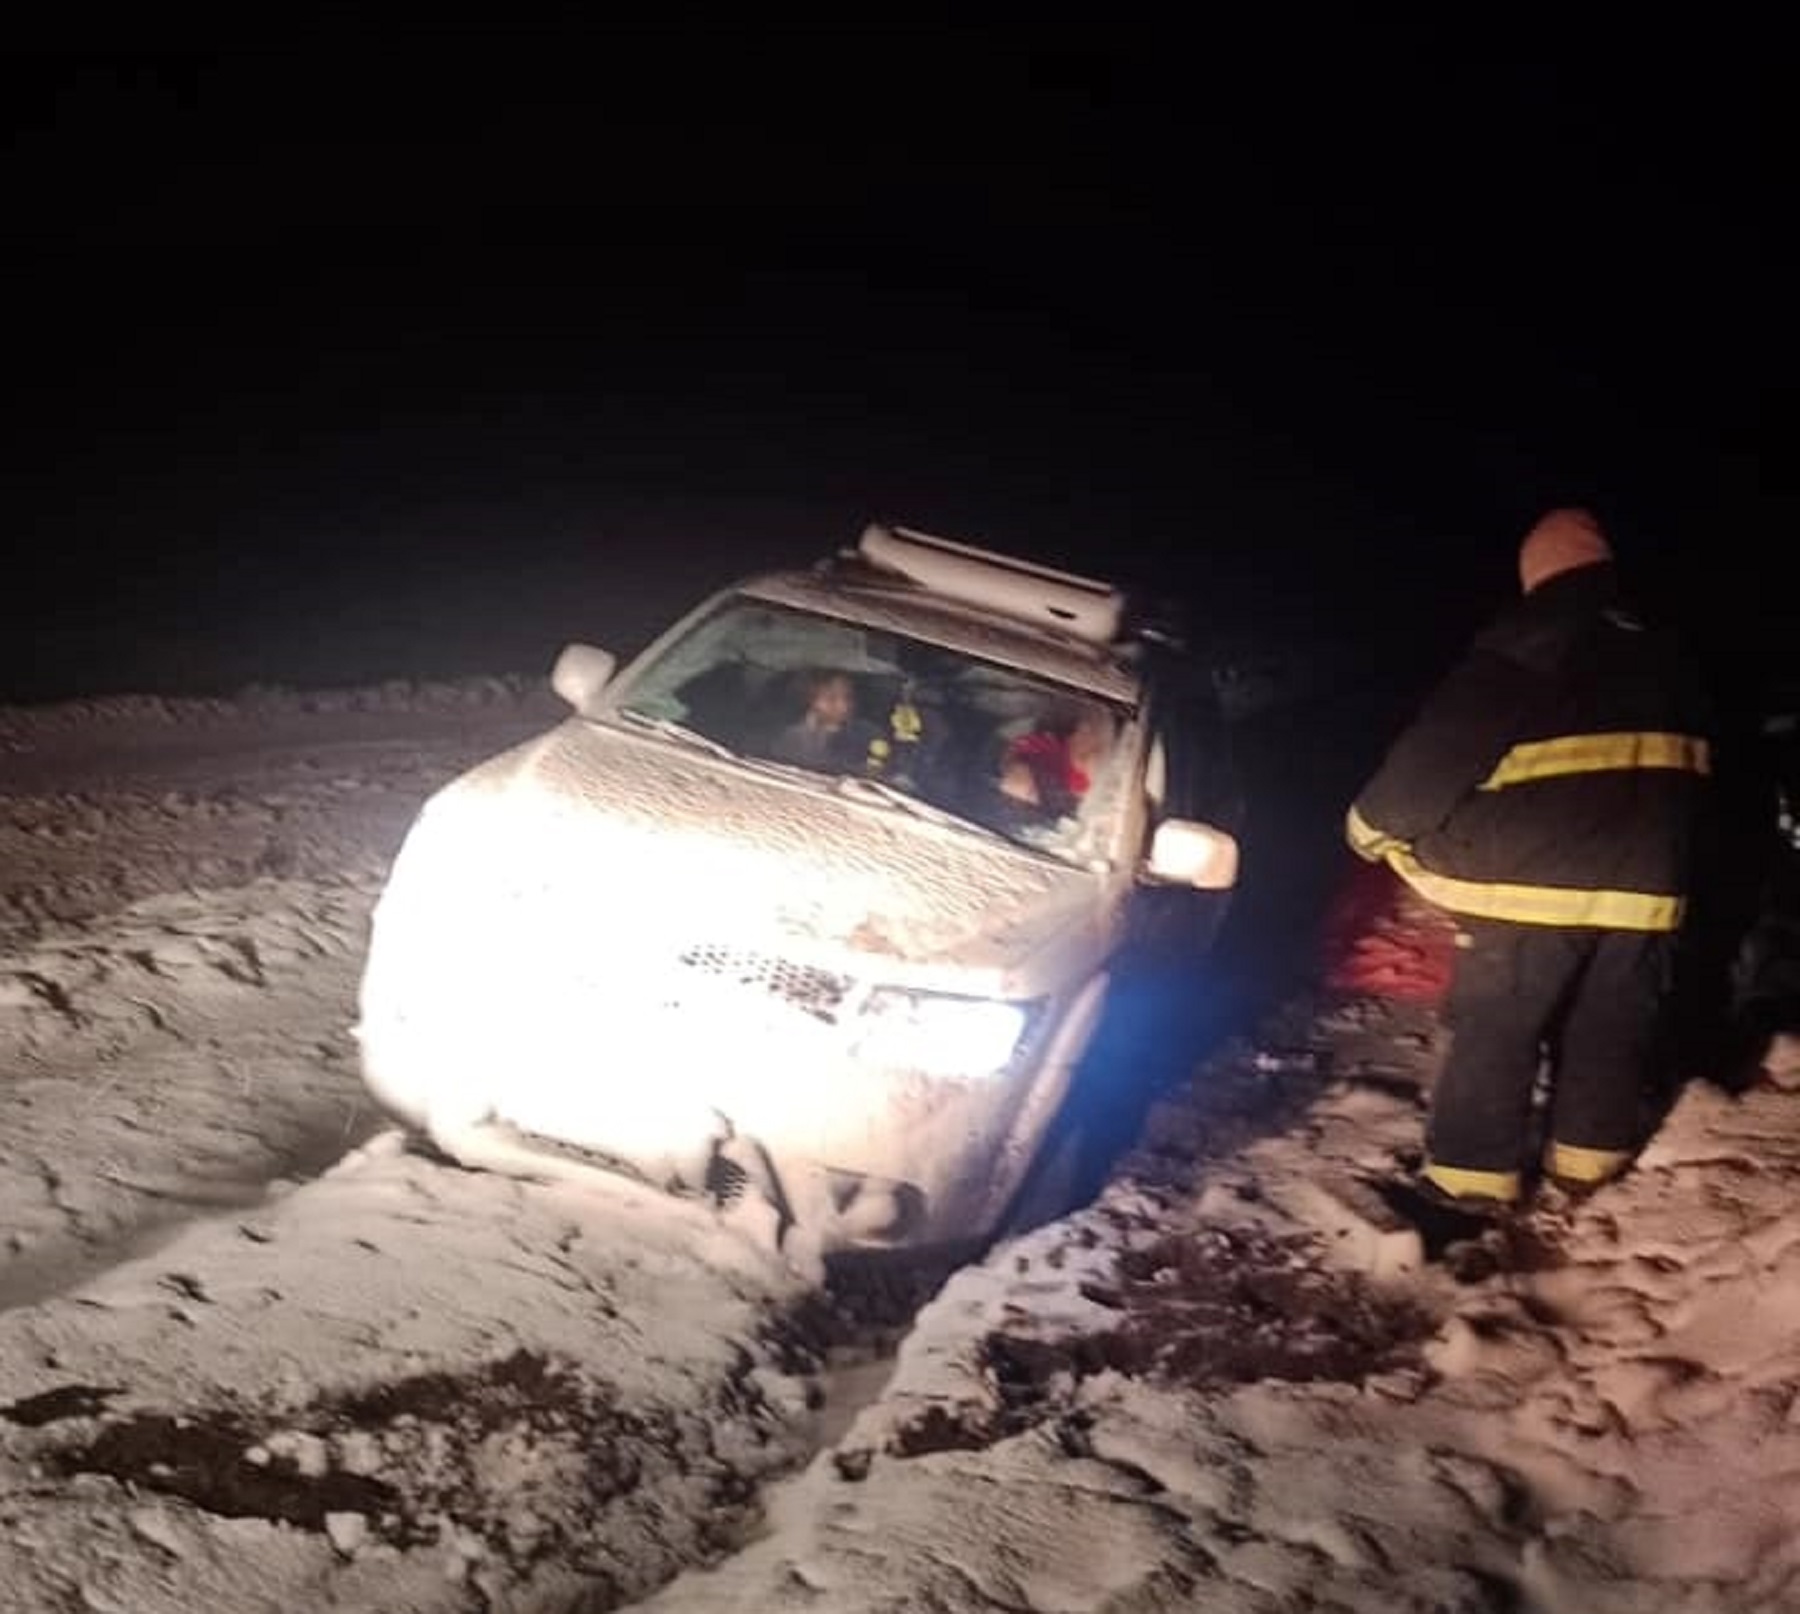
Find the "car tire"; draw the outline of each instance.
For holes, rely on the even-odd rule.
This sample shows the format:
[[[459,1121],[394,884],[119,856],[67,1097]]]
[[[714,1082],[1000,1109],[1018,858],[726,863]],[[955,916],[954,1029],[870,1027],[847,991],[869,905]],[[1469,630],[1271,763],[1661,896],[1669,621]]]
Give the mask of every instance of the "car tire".
[[[1083,1176],[1090,1147],[1083,1127],[1073,1121],[1064,1110],[1018,1188],[998,1230],[1001,1238],[1021,1236],[1079,1209]]]
[[[1154,1095],[1186,1068],[1208,1033],[1207,1017],[1192,987],[1228,911],[1230,893],[1147,888],[1135,894],[1123,966],[1109,994],[1101,1021],[1085,1050],[1055,1118],[1002,1219],[1001,1236],[1017,1236],[1077,1210],[1099,1193],[1114,1162],[1132,1147]],[[1132,1084],[1122,1110],[1115,1109],[1106,1095],[1118,1093],[1121,1075]]]

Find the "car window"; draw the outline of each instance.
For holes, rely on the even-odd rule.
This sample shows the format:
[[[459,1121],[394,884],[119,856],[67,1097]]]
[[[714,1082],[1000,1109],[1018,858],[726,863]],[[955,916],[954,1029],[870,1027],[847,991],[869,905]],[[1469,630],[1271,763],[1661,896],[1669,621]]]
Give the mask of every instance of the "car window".
[[[1242,820],[1243,803],[1229,735],[1216,691],[1200,669],[1184,662],[1159,667],[1158,699],[1152,723],[1152,770],[1160,774],[1160,788],[1148,792],[1156,816],[1200,819],[1234,831]]]
[[[1167,750],[1159,731],[1153,734],[1146,760],[1144,784],[1144,793],[1155,818],[1164,817],[1167,794]]]
[[[675,725],[743,757],[805,771],[829,782],[847,778],[869,779],[970,824],[1065,859],[1088,861],[1101,856],[1121,798],[1119,771],[1128,767],[1128,714],[1092,695],[900,633],[741,596],[726,602],[626,674],[609,698],[620,715]]]

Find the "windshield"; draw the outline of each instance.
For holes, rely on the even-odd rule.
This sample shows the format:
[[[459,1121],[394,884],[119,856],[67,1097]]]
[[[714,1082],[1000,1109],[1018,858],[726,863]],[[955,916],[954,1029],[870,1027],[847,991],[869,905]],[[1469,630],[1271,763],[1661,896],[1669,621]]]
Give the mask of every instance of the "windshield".
[[[725,747],[740,757],[806,771],[821,780],[873,781],[883,788],[860,793],[904,809],[909,802],[1072,862],[1103,860],[1123,769],[1124,713],[1087,693],[894,632],[745,597],[727,602],[633,670],[616,690],[611,709],[627,722],[652,723],[672,741]]]

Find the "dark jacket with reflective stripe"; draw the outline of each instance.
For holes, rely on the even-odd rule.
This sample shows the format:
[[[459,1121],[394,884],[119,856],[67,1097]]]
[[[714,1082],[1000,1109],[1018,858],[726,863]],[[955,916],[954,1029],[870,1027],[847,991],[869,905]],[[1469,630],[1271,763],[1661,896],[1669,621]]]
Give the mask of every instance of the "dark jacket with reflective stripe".
[[[1614,569],[1602,564],[1568,572],[1519,600],[1485,630],[1402,736],[1350,811],[1349,838],[1361,856],[1386,859],[1423,894],[1454,912],[1527,923],[1670,931],[1680,922],[1692,826],[1709,761],[1707,722],[1697,682],[1673,636],[1641,623],[1619,600]]]

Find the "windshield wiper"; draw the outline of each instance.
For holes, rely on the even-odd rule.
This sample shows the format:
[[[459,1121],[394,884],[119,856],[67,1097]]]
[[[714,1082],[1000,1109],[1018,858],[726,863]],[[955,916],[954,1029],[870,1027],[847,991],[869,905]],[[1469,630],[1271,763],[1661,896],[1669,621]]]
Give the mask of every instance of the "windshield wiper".
[[[622,719],[633,728],[700,749],[744,768],[817,788],[830,788],[837,783],[839,777],[802,766],[736,752],[720,740],[675,719],[656,716],[630,707],[618,707],[610,715]],[[922,803],[911,803],[922,810],[931,811]]]
[[[1022,844],[978,821],[936,806],[883,780],[862,775],[848,773],[837,776],[836,787],[840,795],[874,801],[896,808],[925,821],[977,834],[1017,848]]]
[[[798,765],[781,763],[735,751],[721,741],[676,719],[654,716],[629,707],[619,707],[612,715],[622,718],[633,728],[697,748],[742,767],[792,781],[823,787],[831,782],[829,777]]]
[[[616,707],[610,714],[638,730],[704,750],[720,758],[733,761],[741,761],[740,755],[723,743],[704,733],[674,719],[654,716],[629,707]]]

